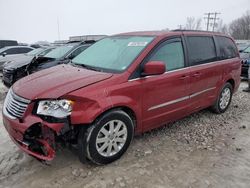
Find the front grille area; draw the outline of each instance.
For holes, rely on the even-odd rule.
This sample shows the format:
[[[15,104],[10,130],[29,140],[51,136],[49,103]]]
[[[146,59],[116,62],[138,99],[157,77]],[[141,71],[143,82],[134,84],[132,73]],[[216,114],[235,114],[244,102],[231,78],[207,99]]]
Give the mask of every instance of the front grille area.
[[[5,99],[4,104],[4,114],[12,119],[20,118],[22,117],[24,113],[27,108],[27,107],[30,102],[30,100],[23,98],[17,95],[10,89]]]
[[[242,62],[242,66],[247,67],[249,66],[248,60],[243,60]]]
[[[5,69],[4,67],[3,72],[3,76],[8,77],[6,78],[10,78],[12,76],[13,72],[13,70]]]

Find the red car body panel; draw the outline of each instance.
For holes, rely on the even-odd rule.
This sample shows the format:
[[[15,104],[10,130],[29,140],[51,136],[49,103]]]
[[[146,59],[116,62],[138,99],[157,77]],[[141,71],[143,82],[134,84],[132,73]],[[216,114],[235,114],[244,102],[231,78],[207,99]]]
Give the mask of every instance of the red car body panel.
[[[58,98],[63,95],[71,91],[96,83],[96,82],[110,78],[113,74],[105,73],[100,73],[98,74],[94,71],[90,71],[76,67],[73,67],[69,65],[58,65],[60,66],[49,68],[51,69],[39,71],[37,74],[32,74],[32,76],[25,77],[12,86],[15,93],[16,90],[20,96],[25,96],[25,98],[32,100],[39,98],[39,99],[46,98]]]
[[[97,72],[67,65],[62,65],[38,72],[22,79],[16,82],[13,87],[13,91],[18,95],[32,101],[28,107],[21,121],[17,119],[13,120],[3,114],[4,124],[11,137],[23,150],[36,157],[43,160],[51,160],[55,155],[51,148],[47,140],[39,140],[47,149],[49,154],[46,156],[38,154],[28,150],[22,143],[23,135],[28,128],[33,125],[38,123],[51,129],[58,135],[63,127],[64,123],[49,123],[43,120],[32,112],[35,107],[37,100],[48,99],[58,99],[63,98],[75,101],[70,119],[71,126],[81,126],[88,125],[94,122],[96,118],[108,110],[119,107],[128,109],[133,112],[136,124],[135,131],[137,134],[160,126],[166,123],[173,121],[210,106],[215,102],[220,91],[223,85],[228,81],[232,82],[235,92],[238,88],[240,83],[241,62],[239,57],[218,61],[197,66],[188,67],[175,71],[170,71],[160,75],[154,76],[148,76],[134,79],[130,79],[131,74],[138,68],[141,63],[154,47],[161,41],[169,37],[177,36],[181,37],[187,35],[214,35],[214,33],[198,32],[137,32],[133,33],[126,33],[120,35],[157,36],[153,40],[123,73],[118,74],[104,73]]]

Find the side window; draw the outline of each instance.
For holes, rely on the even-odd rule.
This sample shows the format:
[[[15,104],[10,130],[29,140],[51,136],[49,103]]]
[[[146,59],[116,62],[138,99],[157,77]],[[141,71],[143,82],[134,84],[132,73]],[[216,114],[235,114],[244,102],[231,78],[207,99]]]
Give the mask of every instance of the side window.
[[[29,48],[19,48],[18,51],[20,53],[26,53],[31,51],[33,49]]]
[[[18,53],[18,49],[17,51],[18,48],[13,48],[9,49],[5,51],[7,55],[8,54],[17,54]]]
[[[237,48],[234,43],[231,39],[226,37],[216,36],[216,39],[218,43],[219,58],[220,60],[233,58],[236,57],[237,57]]]
[[[203,36],[187,36],[187,40],[188,52],[189,62],[190,66],[202,64],[215,61],[217,58],[215,46],[214,42],[213,37]]]
[[[169,41],[167,41],[163,43],[160,45],[149,59],[148,61],[161,61],[165,63],[167,71],[175,70],[181,68],[185,67],[184,62],[184,56],[182,44],[181,39],[178,40],[172,39]]]
[[[82,46],[80,47],[79,47],[75,50],[69,55],[69,59],[73,59],[74,58],[87,48],[89,46]]]

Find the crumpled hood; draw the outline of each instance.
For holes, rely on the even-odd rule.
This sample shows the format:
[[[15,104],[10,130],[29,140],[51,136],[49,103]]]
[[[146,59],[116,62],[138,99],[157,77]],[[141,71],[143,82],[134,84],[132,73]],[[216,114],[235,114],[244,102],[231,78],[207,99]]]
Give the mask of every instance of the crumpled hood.
[[[4,68],[9,69],[15,69],[21,67],[25,65],[27,65],[31,62],[34,57],[35,56],[22,55],[24,56],[14,57],[12,58],[7,60],[6,62],[9,61],[9,63],[4,66]]]
[[[23,54],[17,54],[15,55],[10,55],[0,58],[0,62],[5,62],[3,63],[7,62],[11,62],[11,63],[13,62],[18,63],[28,60],[32,59],[34,56]]]
[[[18,81],[13,85],[13,91],[18,95],[30,100],[46,98],[57,98],[77,89],[93,84],[112,77],[112,73],[103,73],[85,69],[83,68],[74,67],[71,65],[60,65],[44,70],[43,70],[25,77]]]
[[[4,56],[0,56],[0,61],[8,61],[13,60],[27,56],[26,54],[17,54],[13,55],[9,55],[2,57]]]
[[[21,67],[25,66],[31,63],[35,57],[36,56],[31,56],[25,55],[25,56],[13,59],[11,62],[4,66],[5,69],[17,69]],[[40,63],[51,60],[51,61],[55,59],[51,58],[43,57],[37,56],[39,57],[36,57],[35,61]]]

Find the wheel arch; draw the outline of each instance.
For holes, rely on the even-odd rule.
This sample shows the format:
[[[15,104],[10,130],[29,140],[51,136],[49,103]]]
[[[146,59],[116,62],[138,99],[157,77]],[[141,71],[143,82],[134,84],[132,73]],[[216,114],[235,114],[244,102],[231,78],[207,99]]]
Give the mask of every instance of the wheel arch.
[[[129,107],[124,105],[122,105],[113,107],[107,109],[101,113],[97,115],[94,121],[95,121],[101,117],[102,116],[106,114],[111,111],[115,110],[119,110],[123,111],[128,114],[131,118],[134,124],[135,128],[137,127],[137,116],[134,110]]]
[[[228,79],[226,82],[226,83],[230,83],[232,85],[233,89],[234,92],[235,88],[235,83],[234,79],[230,78],[232,79]]]

